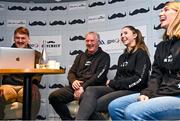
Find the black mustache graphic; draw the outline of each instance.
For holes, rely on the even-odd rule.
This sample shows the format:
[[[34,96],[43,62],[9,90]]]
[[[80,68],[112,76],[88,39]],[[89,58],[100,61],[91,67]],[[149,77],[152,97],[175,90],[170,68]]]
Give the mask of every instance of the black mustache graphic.
[[[66,20],[65,22],[61,21],[55,21],[48,23],[52,26],[57,25],[65,25],[66,24]]]
[[[42,117],[44,116],[38,115],[37,115],[36,119],[41,120],[46,120],[46,116]]]
[[[154,24],[154,30],[157,30],[162,29],[161,26],[161,24],[160,24],[156,27]]]
[[[154,5],[153,10],[157,10],[162,9],[165,5],[165,3],[163,3],[159,4],[156,8]]]
[[[144,8],[137,9],[132,12],[133,13],[129,12],[130,13],[128,14],[132,16],[137,14],[140,13],[146,13],[150,10],[148,6],[148,9],[147,10]]]
[[[107,2],[109,3],[107,4],[113,4],[113,3],[125,1],[126,0],[112,0]]]
[[[74,50],[74,51],[69,53],[70,55],[74,55],[83,53],[83,51],[81,50]]]
[[[78,19],[78,20],[69,21],[70,26],[71,25],[74,24],[84,24],[85,22],[85,20]]]
[[[40,84],[36,85],[39,87],[37,88],[44,89],[46,88],[45,84],[44,86]]]
[[[119,13],[115,14],[117,13],[113,14],[112,16],[108,16],[108,18],[109,20],[117,18],[125,17],[126,16],[126,12],[125,14]]]
[[[30,8],[28,9],[31,11],[46,11],[47,9],[48,8],[44,8],[40,6],[41,7],[34,6],[36,7]]]
[[[88,5],[88,7],[89,7],[102,6],[106,4],[106,2],[102,3],[104,2],[95,2],[93,3]]]
[[[0,42],[3,41],[4,41],[4,37],[2,37],[1,39],[0,37]]]
[[[1,23],[0,21],[0,26],[5,24],[4,23],[4,22]]]
[[[26,6],[24,9],[22,6],[15,6],[9,7],[8,5],[8,10],[16,10],[25,11],[26,10]]]
[[[70,38],[70,41],[80,40],[84,40],[86,39],[82,36],[75,36],[72,38]]]
[[[37,26],[37,25],[41,26],[45,26],[46,25],[46,21],[44,24],[42,21],[35,21],[31,23],[29,22],[30,27],[31,26]]]
[[[110,67],[109,70],[115,70],[119,67],[116,65],[114,65]]]
[[[100,40],[100,45],[104,45],[105,44],[104,40]]]
[[[49,41],[46,43],[50,44],[51,43],[55,43],[55,41]]]
[[[65,87],[61,84],[55,84],[51,86],[49,84],[49,88],[53,89],[54,88],[60,88]]]
[[[50,8],[51,11],[62,10],[66,10],[68,8],[66,7],[60,6],[56,6],[52,8]]]

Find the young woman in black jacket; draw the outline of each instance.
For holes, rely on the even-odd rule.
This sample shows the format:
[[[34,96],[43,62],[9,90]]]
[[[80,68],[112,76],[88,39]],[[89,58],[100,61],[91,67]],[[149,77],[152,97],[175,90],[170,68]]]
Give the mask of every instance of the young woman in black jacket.
[[[117,71],[115,76],[114,79],[106,81],[106,86],[92,86],[87,88],[80,103],[80,105],[77,116],[76,115],[76,120],[83,120],[94,119],[95,112],[106,112],[108,107],[108,105],[112,100],[121,96],[138,92],[146,87],[148,78],[149,71],[151,66],[150,61],[148,54],[148,50],[144,42],[141,32],[137,29],[132,26],[126,26],[122,28],[122,31],[120,36],[123,43],[126,47],[125,51],[124,52],[119,58]]]
[[[133,94],[119,98],[113,101],[109,105],[109,112],[113,120],[180,120],[180,2],[171,2],[166,4],[160,14],[160,19],[161,27],[166,29],[164,36],[164,40],[158,44],[154,58],[154,62],[153,64],[152,71],[148,85],[148,88],[142,90],[140,94],[139,93]]]

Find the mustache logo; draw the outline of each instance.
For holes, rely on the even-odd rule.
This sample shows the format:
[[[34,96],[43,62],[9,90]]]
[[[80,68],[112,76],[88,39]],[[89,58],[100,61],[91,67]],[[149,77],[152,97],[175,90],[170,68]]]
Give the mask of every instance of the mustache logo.
[[[56,6],[52,8],[50,8],[51,11],[62,10],[66,10],[68,8],[66,7],[60,6]]]
[[[55,41],[49,41],[46,43],[50,44],[51,43],[55,43]]]
[[[46,88],[45,84],[44,86],[40,84],[36,85],[39,87],[37,88],[44,89]]]
[[[104,40],[100,40],[100,45],[104,45],[105,44]]]
[[[22,6],[15,6],[9,7],[8,5],[8,10],[16,10],[25,11],[26,10],[26,6],[24,9]]]
[[[116,65],[114,65],[110,67],[109,70],[115,70],[119,67]]]
[[[161,26],[161,24],[160,24],[156,27],[154,24],[154,30],[157,30],[162,29]]]
[[[125,1],[126,0],[112,0],[107,2],[109,3],[107,4],[113,4],[113,3]]]
[[[37,115],[36,119],[41,120],[46,120],[46,116],[42,117],[44,116],[38,115]]]
[[[60,88],[65,87],[61,84],[55,84],[51,86],[49,85],[50,90],[51,89],[56,88]]]
[[[2,37],[1,39],[0,37],[0,42],[3,41],[4,41],[4,37]]]
[[[82,36],[75,36],[69,39],[71,41],[81,40],[85,40],[86,39]]]
[[[37,26],[37,25],[41,26],[45,26],[46,24],[46,22],[43,23],[42,21],[35,21],[31,23],[29,22],[30,27],[31,26]]]
[[[88,5],[88,7],[89,7],[102,6],[106,4],[106,2],[95,2],[93,3]]]
[[[4,25],[4,22],[0,22],[0,26]]]
[[[108,16],[108,18],[109,20],[117,18],[125,17],[126,16],[126,12],[125,14],[119,13],[115,14],[117,13],[113,14],[112,16]]]
[[[32,11],[46,11],[47,9],[48,8],[44,8],[40,6],[41,7],[34,6],[36,7],[31,8],[30,6],[29,10]]]
[[[84,24],[85,22],[85,20],[77,19],[78,20],[74,19],[76,20],[70,21],[69,22],[70,25],[77,24]]]
[[[147,10],[144,8],[137,9],[132,12],[133,13],[129,12],[130,13],[128,14],[132,16],[137,14],[140,13],[146,13],[150,10],[148,6],[148,9]]]
[[[69,53],[70,55],[74,55],[83,53],[83,51],[81,50],[74,50],[74,51]]]
[[[165,5],[165,3],[162,3],[157,6],[158,7],[153,6],[153,10],[157,10],[162,9]]]
[[[65,25],[66,24],[66,20],[65,22],[61,21],[55,21],[48,23],[52,26],[59,25]]]

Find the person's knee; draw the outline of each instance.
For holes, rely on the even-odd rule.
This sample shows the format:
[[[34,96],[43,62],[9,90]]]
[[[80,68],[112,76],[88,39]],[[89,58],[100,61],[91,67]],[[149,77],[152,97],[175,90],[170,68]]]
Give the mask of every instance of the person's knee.
[[[131,105],[130,107],[127,107],[124,112],[125,119],[130,120],[134,119],[135,120],[141,120],[140,116],[144,115],[143,114],[143,112],[137,110],[135,106],[134,109]]]
[[[55,103],[56,97],[53,92],[49,95],[48,99],[50,104],[52,104],[54,101]]]
[[[115,105],[117,104],[112,101],[108,106],[108,110],[110,114],[115,112],[116,107],[118,107]]]
[[[88,92],[90,92],[94,91],[94,87],[90,86],[86,88],[87,93]]]
[[[16,101],[17,97],[18,96],[16,91],[13,89],[11,85],[4,85],[0,87],[2,88],[1,89],[3,93],[2,95],[4,96],[5,102],[6,100],[9,104],[9,102],[13,102]]]
[[[85,95],[88,96],[93,95],[91,94],[96,94],[96,89],[94,87],[90,86],[86,88]]]

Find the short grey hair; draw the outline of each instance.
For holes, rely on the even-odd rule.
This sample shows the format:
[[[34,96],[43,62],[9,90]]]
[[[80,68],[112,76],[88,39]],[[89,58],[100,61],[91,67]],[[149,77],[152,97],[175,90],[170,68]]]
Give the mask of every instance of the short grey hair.
[[[95,35],[98,41],[100,41],[100,36],[97,32],[91,31],[92,32],[87,32],[85,36],[86,39],[87,35],[92,34],[90,35]]]

